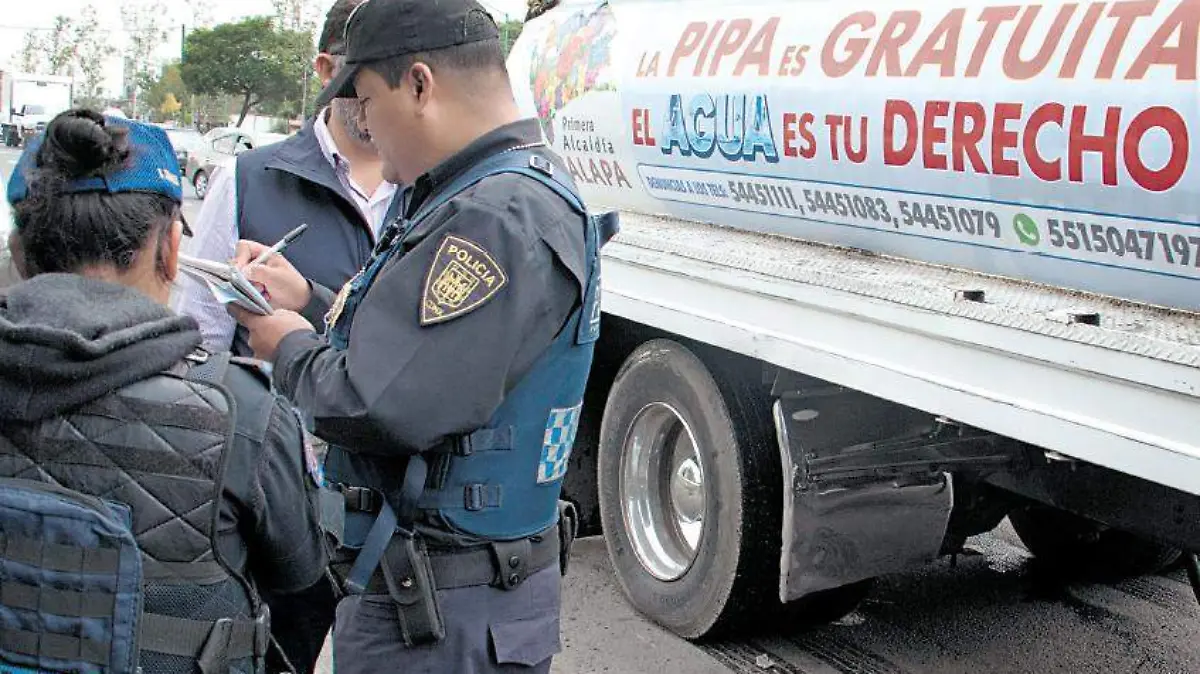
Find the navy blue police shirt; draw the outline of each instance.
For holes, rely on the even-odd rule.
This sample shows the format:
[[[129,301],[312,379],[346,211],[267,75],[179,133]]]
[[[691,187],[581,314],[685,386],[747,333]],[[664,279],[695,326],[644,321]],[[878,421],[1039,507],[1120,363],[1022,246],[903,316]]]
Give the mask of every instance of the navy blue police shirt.
[[[484,427],[509,391],[549,347],[581,299],[573,271],[585,270],[585,239],[581,216],[549,188],[525,176],[502,173],[480,181],[434,211],[404,240],[404,254],[395,256],[385,265],[355,311],[346,350],[333,349],[324,337],[310,331],[295,331],[281,340],[273,374],[278,389],[313,418],[316,435],[355,453],[395,458],[435,448],[449,437]],[[529,119],[503,126],[485,135],[414,182],[405,213],[409,216],[472,165],[493,154],[542,143],[538,121]],[[304,313],[314,315],[313,303],[326,310],[333,302],[332,292],[314,285],[313,301]],[[465,267],[480,282],[468,293],[456,279]],[[567,170],[548,148],[545,153],[559,171]],[[553,250],[571,251],[561,258]]]

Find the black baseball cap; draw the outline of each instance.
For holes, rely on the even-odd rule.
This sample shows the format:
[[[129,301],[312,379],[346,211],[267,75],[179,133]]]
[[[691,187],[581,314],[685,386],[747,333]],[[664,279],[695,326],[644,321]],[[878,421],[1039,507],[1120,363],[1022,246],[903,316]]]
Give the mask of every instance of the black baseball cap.
[[[336,98],[351,98],[356,96],[354,80],[363,64],[401,55],[430,51],[492,39],[499,39],[499,30],[492,16],[475,0],[366,0],[354,9],[347,22],[345,36],[346,54],[345,65],[318,96],[317,107],[323,107]]]

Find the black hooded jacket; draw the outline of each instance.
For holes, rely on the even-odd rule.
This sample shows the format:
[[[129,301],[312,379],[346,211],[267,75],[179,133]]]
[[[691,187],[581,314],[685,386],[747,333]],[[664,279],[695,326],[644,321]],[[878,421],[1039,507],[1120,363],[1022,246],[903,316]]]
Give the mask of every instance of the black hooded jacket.
[[[154,466],[139,465],[138,454],[121,444],[134,430],[105,428],[103,423],[73,423],[79,409],[89,409],[87,419],[104,419],[93,410],[103,406],[145,400],[176,410],[188,409],[173,399],[154,399],[172,394],[170,385],[159,385],[164,373],[182,376],[202,339],[194,319],[177,315],[133,289],[71,274],[42,274],[8,289],[0,299],[0,477],[21,477],[56,482],[80,491],[111,489],[105,482],[116,484],[115,472],[138,481],[144,470],[153,479]],[[234,416],[259,415],[258,421],[239,418],[220,478],[214,539],[218,559],[234,576],[248,579],[268,596],[293,594],[319,585],[324,579],[325,558],[305,467],[304,441],[297,417],[287,402],[269,391],[267,382],[252,367],[229,365],[220,384],[230,394]],[[163,521],[139,535],[139,543],[153,555],[173,555],[172,547],[196,548],[195,531],[179,513],[164,514],[172,508],[170,498],[148,486],[144,493],[155,497],[129,505],[148,521]],[[61,442],[64,425],[87,438],[84,448],[76,442],[72,460],[44,448]],[[119,391],[135,391],[132,395],[114,395]],[[173,448],[171,437],[159,436]],[[37,465],[43,459],[51,468]]]

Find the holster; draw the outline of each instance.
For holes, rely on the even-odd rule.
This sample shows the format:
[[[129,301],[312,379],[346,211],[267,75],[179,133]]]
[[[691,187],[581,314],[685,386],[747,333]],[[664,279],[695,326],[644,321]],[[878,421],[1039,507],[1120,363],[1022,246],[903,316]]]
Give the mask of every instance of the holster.
[[[558,534],[560,545],[559,554],[560,572],[562,576],[566,577],[569,561],[571,547],[578,533],[579,519],[578,513],[573,503],[566,501],[558,500],[559,516]]]
[[[390,595],[395,605],[403,639],[406,646],[411,647],[437,642],[445,638],[445,628],[437,599],[436,588],[429,555],[422,540],[411,532],[399,531],[391,538],[380,566]]]

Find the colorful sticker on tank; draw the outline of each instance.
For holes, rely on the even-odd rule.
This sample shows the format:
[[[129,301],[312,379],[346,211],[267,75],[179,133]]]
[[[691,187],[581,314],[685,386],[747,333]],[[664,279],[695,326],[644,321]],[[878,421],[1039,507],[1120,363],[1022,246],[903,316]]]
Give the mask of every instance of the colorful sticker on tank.
[[[550,26],[543,40],[532,48],[530,78],[537,111],[548,140],[554,142],[553,120],[559,111],[572,101],[591,91],[602,90],[615,90],[615,85],[607,77],[612,55],[611,47],[616,30],[614,16],[607,2],[595,8],[579,11]]]

